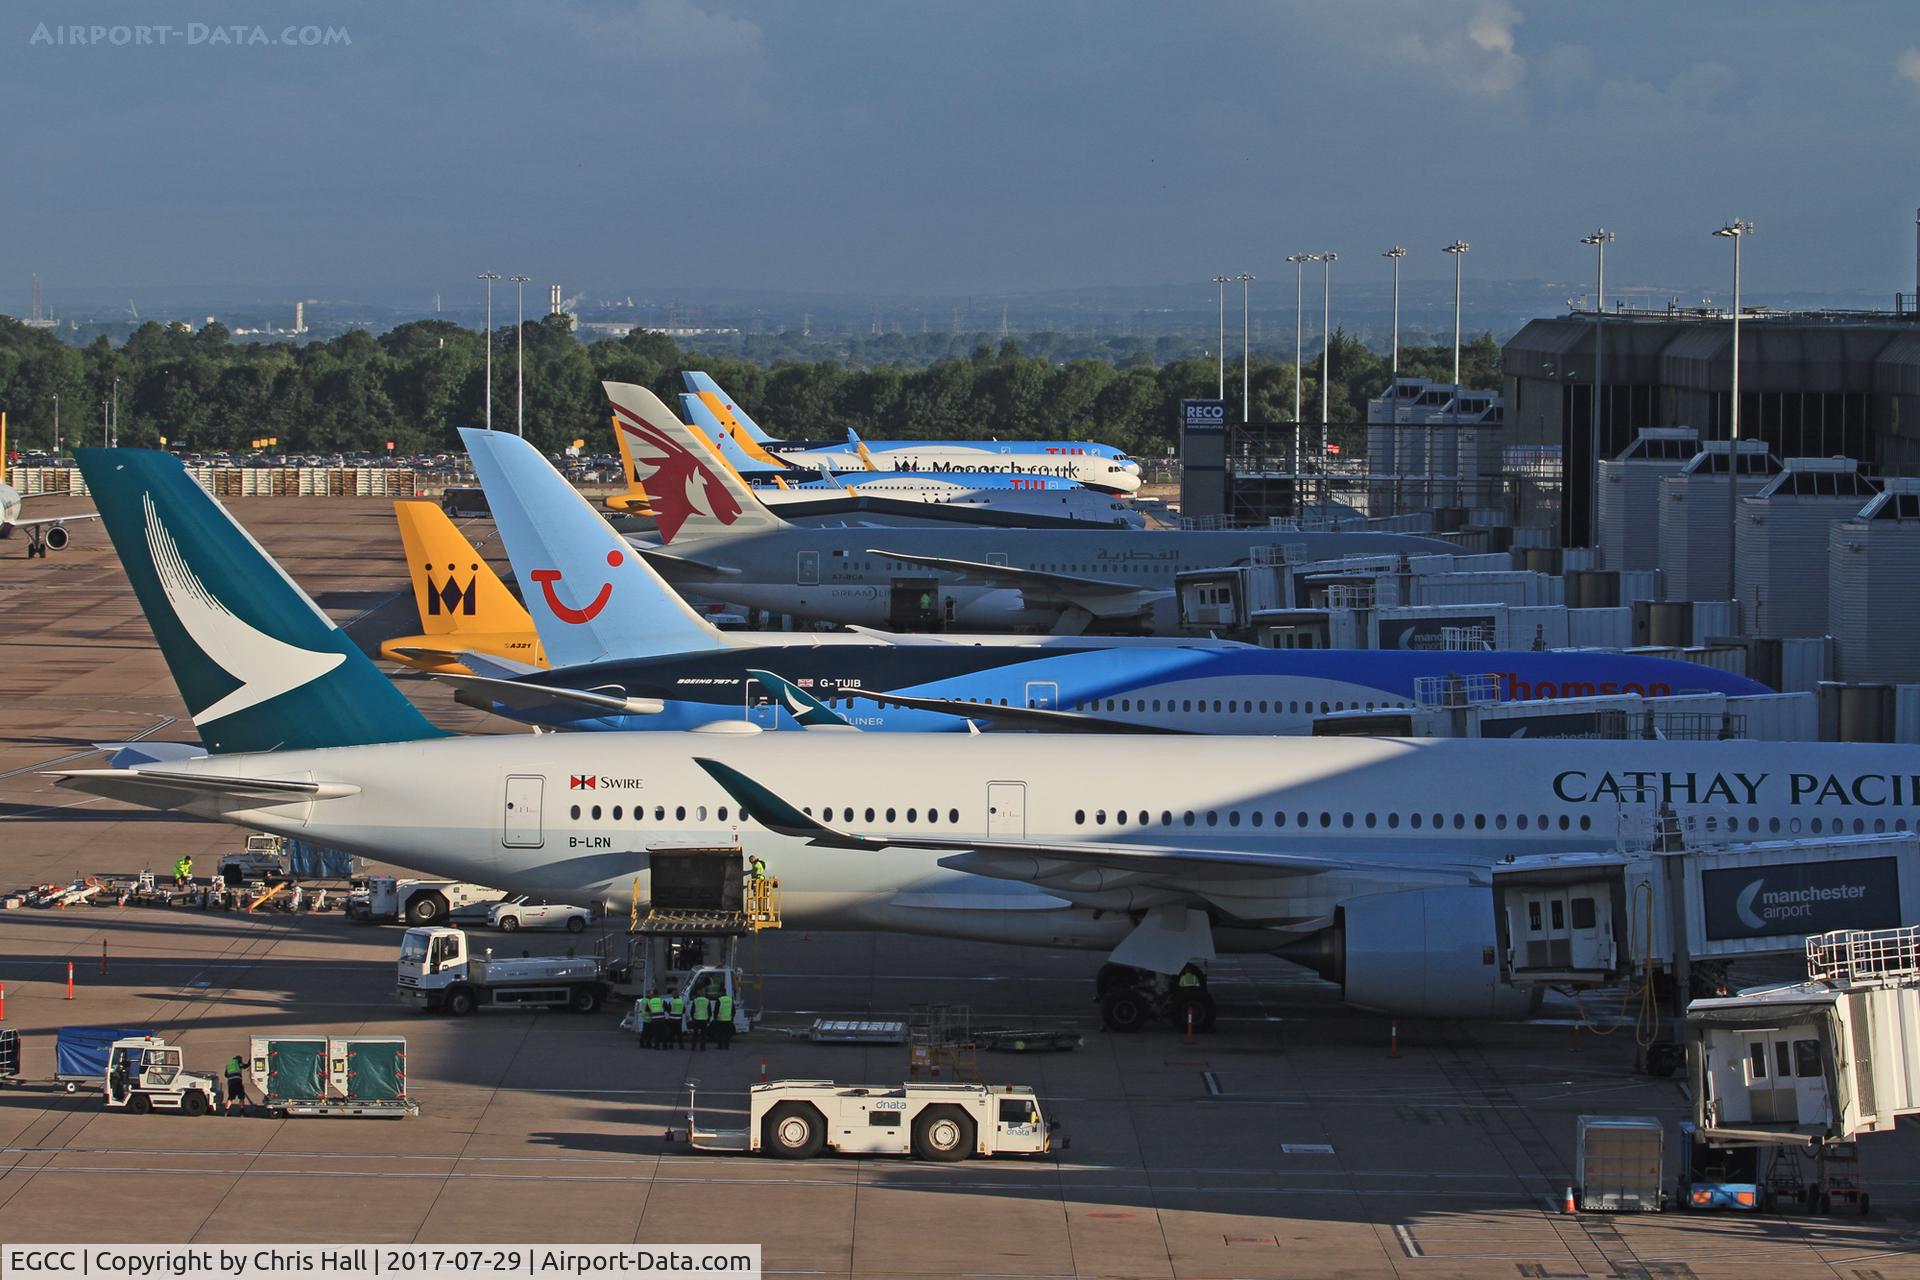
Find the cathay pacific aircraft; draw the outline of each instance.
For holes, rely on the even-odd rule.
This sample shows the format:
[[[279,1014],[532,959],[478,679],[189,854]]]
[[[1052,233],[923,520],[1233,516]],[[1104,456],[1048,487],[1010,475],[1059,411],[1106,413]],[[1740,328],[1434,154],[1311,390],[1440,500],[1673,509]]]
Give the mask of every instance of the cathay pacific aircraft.
[[[472,678],[453,677],[464,701],[534,724],[581,729],[681,729],[742,718],[772,729],[791,722],[753,669],[766,668],[837,708],[848,723],[867,730],[966,731],[972,726],[1060,731],[1265,734],[1310,732],[1316,716],[1333,710],[1411,707],[1423,683],[1488,676],[1506,691],[1759,694],[1769,690],[1745,677],[1679,661],[1597,652],[1446,652],[1282,650],[1211,644],[1033,649],[955,645],[781,645],[776,651],[716,629],[689,609],[532,445],[509,433],[465,429],[461,432],[518,580],[529,585],[526,605],[554,670],[523,667],[520,674],[468,663]]]
[[[1140,487],[1140,465],[1114,446],[1082,441],[1032,440],[891,440],[833,442],[775,441],[704,372],[687,372],[682,375],[690,395],[699,400],[744,451],[766,462],[851,472],[868,469],[927,472],[992,472],[1063,477],[1109,493],[1131,494]]]
[[[52,774],[67,788],[309,840],[432,873],[585,904],[646,902],[655,867],[692,857],[760,855],[781,882],[789,926],[888,930],[1110,953],[1096,988],[1114,1025],[1139,1025],[1142,991],[1223,950],[1309,955],[1356,1005],[1459,1018],[1525,1013],[1529,999],[1499,982],[1488,867],[1503,856],[1603,848],[1663,810],[1688,831],[1716,840],[1907,831],[1920,821],[1920,752],[1908,745],[1722,742],[1077,737],[1069,750],[1043,735],[765,734],[737,724],[702,732],[450,736],[429,723],[171,456],[143,451],[81,450],[80,466],[208,754]]]
[[[662,574],[679,587],[732,603],[806,619],[907,629],[1171,632],[1179,629],[1174,577],[1179,571],[1238,563],[1285,546],[1312,560],[1364,554],[1416,554],[1454,550],[1441,540],[1406,534],[1259,529],[1237,531],[924,528],[885,530],[794,528],[768,509],[695,433],[643,386],[606,383],[618,430],[627,433],[664,545],[642,548]]]

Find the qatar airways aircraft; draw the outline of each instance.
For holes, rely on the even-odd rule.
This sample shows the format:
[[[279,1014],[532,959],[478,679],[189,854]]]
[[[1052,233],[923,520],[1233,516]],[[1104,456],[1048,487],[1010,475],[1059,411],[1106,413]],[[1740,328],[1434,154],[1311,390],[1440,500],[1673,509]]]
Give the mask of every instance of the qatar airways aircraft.
[[[805,928],[877,929],[1110,952],[1104,996],[1117,1009],[1140,982],[1225,951],[1314,954],[1354,1003],[1383,1010],[1460,1017],[1524,1013],[1529,1001],[1498,980],[1488,866],[1502,856],[1610,847],[1618,824],[1664,806],[1685,826],[1727,837],[1911,830],[1920,820],[1920,750],[1900,745],[1723,742],[1185,738],[763,733],[732,725],[706,732],[451,736],[432,726],[171,456],[141,451],[83,450],[79,463],[208,754],[50,775],[72,789],[302,838],[432,873],[585,904],[646,899],[655,861],[731,846],[764,857],[782,882],[786,922]]]

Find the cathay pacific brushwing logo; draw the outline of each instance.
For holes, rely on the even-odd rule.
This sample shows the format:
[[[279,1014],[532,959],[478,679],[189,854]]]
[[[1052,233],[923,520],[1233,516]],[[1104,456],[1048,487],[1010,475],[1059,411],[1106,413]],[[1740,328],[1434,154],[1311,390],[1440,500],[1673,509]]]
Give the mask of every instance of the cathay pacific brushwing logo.
[[[240,687],[192,715],[197,725],[235,714],[317,680],[344,662],[344,653],[316,652],[294,647],[260,631],[236,615],[211,592],[187,564],[172,536],[159,519],[151,495],[142,495],[146,540],[156,577],[181,626],[209,660],[240,683]]]

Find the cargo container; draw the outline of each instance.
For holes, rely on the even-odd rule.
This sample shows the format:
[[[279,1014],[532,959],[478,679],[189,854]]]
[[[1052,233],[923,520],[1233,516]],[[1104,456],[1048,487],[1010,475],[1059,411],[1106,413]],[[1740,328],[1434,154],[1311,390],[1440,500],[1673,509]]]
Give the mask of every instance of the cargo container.
[[[1658,1212],[1663,1206],[1665,1131],[1658,1118],[1584,1115],[1577,1118],[1576,1203],[1583,1212]]]
[[[250,1078],[270,1116],[402,1118],[418,1114],[418,1105],[407,1092],[405,1039],[400,1037],[253,1036],[250,1045]]]

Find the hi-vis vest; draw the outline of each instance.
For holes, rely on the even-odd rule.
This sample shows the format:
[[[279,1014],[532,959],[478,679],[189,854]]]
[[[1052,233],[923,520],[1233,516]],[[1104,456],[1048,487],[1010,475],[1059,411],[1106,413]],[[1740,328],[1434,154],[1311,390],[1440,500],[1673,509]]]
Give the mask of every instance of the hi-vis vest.
[[[708,997],[704,995],[696,996],[693,1002],[693,1017],[696,1022],[703,1022],[709,1020],[710,1002]]]
[[[669,1007],[673,1017],[679,1018],[683,1015],[685,1006],[684,996],[676,995],[670,999]]]
[[[729,995],[722,995],[717,1002],[717,1019],[722,1022],[731,1022],[733,1018],[733,998]]]
[[[665,1002],[662,997],[655,996],[647,998],[647,1012],[650,1018],[658,1018],[662,1016],[665,1010]]]

